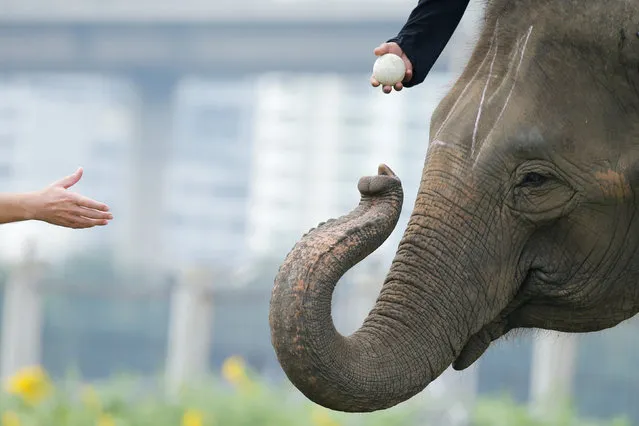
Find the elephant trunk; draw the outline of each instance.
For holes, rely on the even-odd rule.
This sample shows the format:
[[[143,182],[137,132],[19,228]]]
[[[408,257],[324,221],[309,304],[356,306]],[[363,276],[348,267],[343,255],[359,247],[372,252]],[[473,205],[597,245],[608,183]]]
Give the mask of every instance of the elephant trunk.
[[[393,231],[400,215],[403,196],[400,180],[383,164],[377,176],[361,178],[358,187],[361,194],[360,205],[346,216],[323,223],[305,235],[288,255],[275,280],[269,314],[272,343],[280,363],[291,382],[311,400],[330,409],[349,412],[368,412],[388,408],[408,399],[422,390],[454,361],[467,341],[485,322],[480,316],[493,314],[477,309],[478,293],[470,274],[459,266],[461,261],[445,246],[451,244],[460,250],[453,250],[460,255],[464,245],[451,236],[459,216],[450,211],[442,213],[457,217],[445,226],[422,213],[413,215],[376,303],[360,329],[346,338],[335,329],[331,314],[332,293],[337,282],[343,274],[381,245]]]

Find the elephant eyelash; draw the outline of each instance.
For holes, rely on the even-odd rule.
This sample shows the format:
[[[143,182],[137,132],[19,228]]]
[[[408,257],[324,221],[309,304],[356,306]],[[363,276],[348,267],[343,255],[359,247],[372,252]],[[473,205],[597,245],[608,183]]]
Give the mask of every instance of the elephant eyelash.
[[[536,188],[541,186],[550,180],[550,177],[544,175],[539,173],[533,172],[529,172],[524,175],[518,185],[519,187],[523,187]]]

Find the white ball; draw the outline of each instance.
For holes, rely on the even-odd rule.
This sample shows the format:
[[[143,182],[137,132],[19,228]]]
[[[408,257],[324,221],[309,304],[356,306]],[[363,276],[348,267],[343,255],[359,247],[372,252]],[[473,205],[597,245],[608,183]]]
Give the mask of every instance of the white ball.
[[[387,53],[379,57],[375,62],[373,68],[373,77],[384,86],[391,86],[402,81],[404,78],[406,70],[404,62],[400,56],[391,53]]]

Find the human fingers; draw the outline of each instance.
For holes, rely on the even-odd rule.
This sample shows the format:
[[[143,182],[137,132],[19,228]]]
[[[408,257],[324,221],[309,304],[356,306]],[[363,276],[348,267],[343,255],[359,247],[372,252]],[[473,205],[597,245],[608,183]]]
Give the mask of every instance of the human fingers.
[[[93,209],[106,212],[109,211],[109,207],[105,204],[81,195],[77,194],[73,194],[74,201],[77,206]]]
[[[397,91],[401,91],[403,88],[403,84],[401,82],[394,84],[394,89]]]
[[[382,91],[383,89],[383,92],[387,94],[391,93],[392,89],[392,86],[386,85],[387,86],[383,86]]]
[[[108,224],[108,220],[104,219],[94,219],[86,217],[76,215],[68,213],[61,213],[52,223],[69,228],[78,229],[84,229],[93,227],[98,226],[104,226]]]
[[[92,209],[89,208],[76,206],[71,212],[76,215],[94,219],[103,219],[110,220],[114,218],[111,212]]]
[[[371,75],[370,81],[372,86],[374,87],[378,87],[380,85],[379,81],[378,81],[373,77]]]

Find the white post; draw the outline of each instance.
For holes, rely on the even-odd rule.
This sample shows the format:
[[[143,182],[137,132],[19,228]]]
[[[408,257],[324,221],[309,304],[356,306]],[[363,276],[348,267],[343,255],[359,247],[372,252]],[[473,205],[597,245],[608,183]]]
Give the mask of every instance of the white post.
[[[419,425],[430,425],[435,424],[443,426],[467,426],[471,423],[473,410],[476,402],[478,381],[479,360],[462,372],[455,371],[451,366],[446,370],[415,398],[423,398],[424,408]]]
[[[354,285],[347,304],[348,326],[351,332],[359,329],[373,307],[378,294],[379,294],[384,277],[383,273],[375,273],[378,271],[372,267],[368,269],[360,271],[354,278]]]
[[[357,269],[352,272],[352,280],[349,286],[337,286],[334,295],[334,302],[333,317],[337,328],[342,334],[349,335],[359,329],[375,304],[376,299],[381,289],[386,273],[379,264],[379,259],[374,256],[366,260],[365,264],[357,266]]]
[[[41,296],[38,286],[43,276],[45,265],[36,261],[34,246],[31,242],[28,242],[26,255],[23,261],[15,267],[8,280],[5,290],[1,329],[0,354],[0,379],[5,380],[14,374],[20,369],[25,367],[39,365],[41,361],[42,305]]]
[[[208,363],[211,345],[213,304],[211,275],[206,269],[193,269],[183,274],[178,284],[173,290],[171,297],[171,307],[168,339],[166,377],[169,392],[176,393],[182,385],[191,380],[201,379],[208,371]]]
[[[577,352],[578,338],[576,334],[552,332],[543,331],[534,337],[530,384],[530,408],[532,413],[543,418],[552,418],[564,405],[570,401]]]

